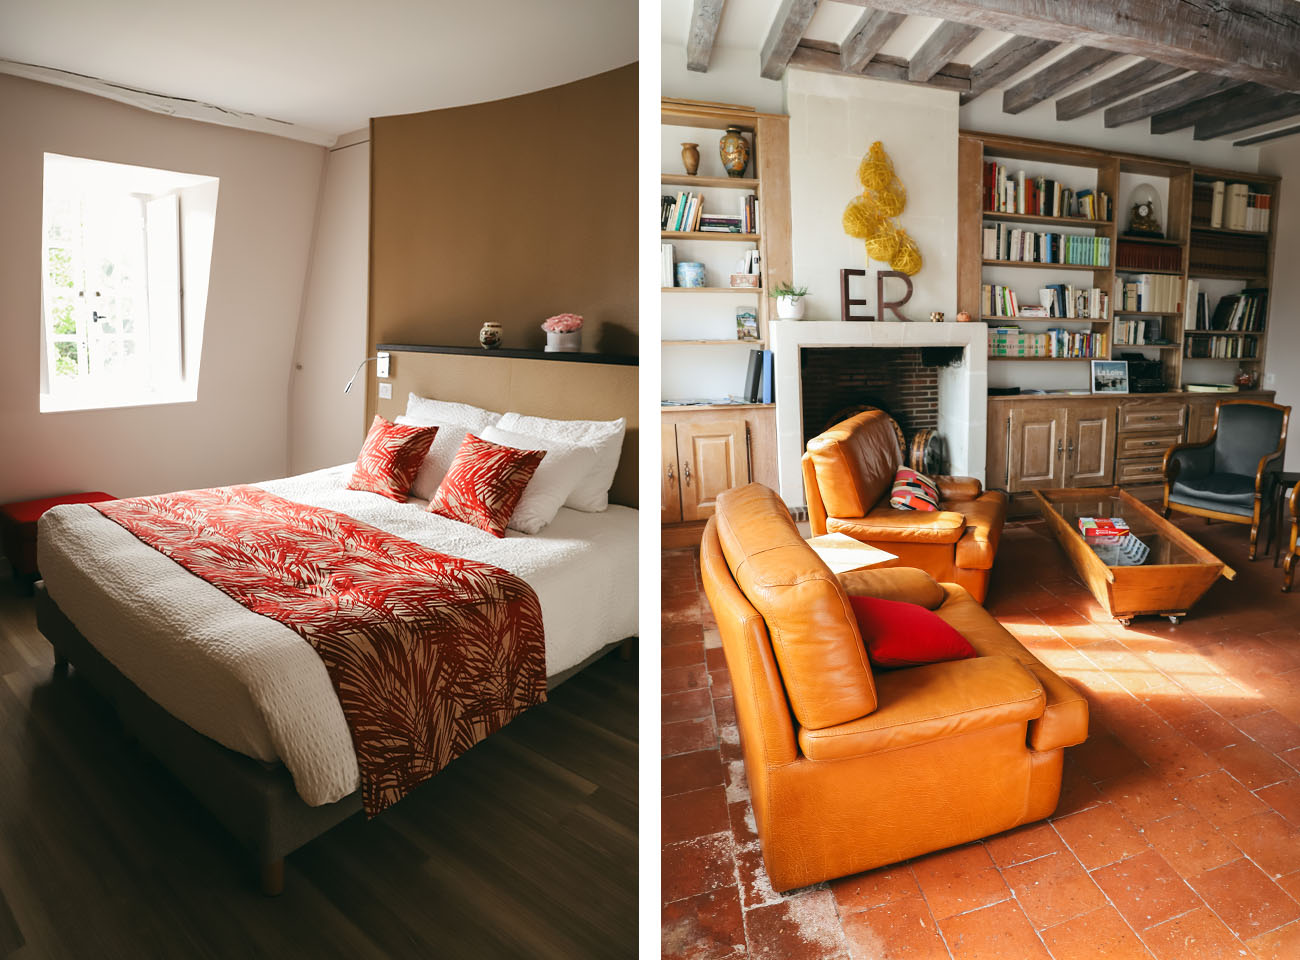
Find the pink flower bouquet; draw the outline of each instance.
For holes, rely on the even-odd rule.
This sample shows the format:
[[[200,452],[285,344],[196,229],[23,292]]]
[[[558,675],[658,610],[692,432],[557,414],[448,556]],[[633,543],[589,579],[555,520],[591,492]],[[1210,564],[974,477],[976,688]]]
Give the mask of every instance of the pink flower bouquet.
[[[563,313],[550,317],[542,323],[542,328],[549,333],[572,333],[580,330],[583,325],[583,317],[570,313]]]

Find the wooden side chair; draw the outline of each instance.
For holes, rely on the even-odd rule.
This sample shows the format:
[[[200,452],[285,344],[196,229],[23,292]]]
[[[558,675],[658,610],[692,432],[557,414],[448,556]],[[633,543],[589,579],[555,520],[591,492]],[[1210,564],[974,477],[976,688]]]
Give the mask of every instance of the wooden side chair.
[[[1268,474],[1280,468],[1285,449],[1290,407],[1254,399],[1222,400],[1216,409],[1214,429],[1210,437],[1202,443],[1181,443],[1170,448],[1164,456],[1164,516],[1176,511],[1250,526],[1250,559],[1255,560],[1264,495],[1269,481]]]
[[[1300,539],[1300,482],[1290,490],[1289,503],[1291,517],[1289,550],[1283,565],[1283,591],[1287,593],[1291,590],[1297,562],[1297,544]]]

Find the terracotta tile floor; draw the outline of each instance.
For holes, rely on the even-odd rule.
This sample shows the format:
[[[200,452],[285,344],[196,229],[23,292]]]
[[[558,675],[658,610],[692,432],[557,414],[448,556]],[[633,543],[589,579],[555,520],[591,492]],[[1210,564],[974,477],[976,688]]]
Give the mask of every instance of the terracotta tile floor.
[[[1238,571],[1237,582],[1220,581],[1182,625],[1142,617],[1127,629],[1105,617],[1040,522],[1007,525],[987,607],[1014,635],[1088,696],[1092,713],[1090,741],[1067,751],[1061,803],[1052,819],[972,844],[789,893],[775,894],[767,880],[750,809],[727,670],[691,549],[663,553],[663,955],[674,958],[968,958],[1264,958],[1300,958],[1300,592],[1284,596],[1271,558],[1247,562],[1245,529],[1187,519],[1179,523]]]

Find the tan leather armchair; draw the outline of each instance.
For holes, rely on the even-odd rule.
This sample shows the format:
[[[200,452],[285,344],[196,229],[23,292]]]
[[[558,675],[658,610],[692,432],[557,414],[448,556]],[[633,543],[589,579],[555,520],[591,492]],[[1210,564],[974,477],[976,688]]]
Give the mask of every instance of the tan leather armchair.
[[[1064,748],[1084,741],[1087,731],[1087,701],[1022,647],[959,584],[939,584],[922,571],[896,568],[834,576],[801,537],[782,501],[764,485],[751,484],[723,492],[702,536],[701,563],[704,586],[720,632],[732,685],[746,772],[765,864],[775,890],[782,891],[880,866],[996,833],[1050,815],[1058,801]],[[977,658],[892,671],[872,672],[849,600],[850,592],[915,602],[935,611],[975,646]]]
[[[938,580],[955,582],[965,587],[978,603],[984,603],[1006,513],[1007,497],[999,491],[984,491],[976,478],[943,476],[935,477],[941,499],[939,511],[897,510],[888,503],[901,455],[893,420],[881,410],[871,410],[847,419],[809,441],[801,462],[812,534],[840,532],[898,556],[900,565],[922,569]]]

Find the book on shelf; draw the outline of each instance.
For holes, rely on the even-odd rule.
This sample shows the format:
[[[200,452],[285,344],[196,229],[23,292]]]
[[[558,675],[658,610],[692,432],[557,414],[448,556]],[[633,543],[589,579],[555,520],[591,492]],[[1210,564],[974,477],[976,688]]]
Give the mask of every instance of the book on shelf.
[[[1238,294],[1229,294],[1220,298],[1209,320],[1209,327],[1197,328],[1221,331],[1241,331],[1256,332],[1263,329],[1264,316],[1267,294],[1266,290],[1254,288],[1244,290]]]
[[[1210,226],[1217,229],[1223,226],[1223,212],[1225,196],[1225,183],[1221,179],[1212,183],[1212,203],[1210,221]]]
[[[1110,262],[1110,239],[1105,237],[1031,231],[1001,223],[985,225],[983,229],[983,259],[1011,262],[1028,262],[1106,267]]]
[[[1017,357],[1051,359],[1089,359],[1104,358],[1107,354],[1108,335],[1104,332],[1078,331],[1056,328],[1038,332],[1029,332],[1015,326],[998,326],[989,329],[989,358]]]
[[[1271,218],[1272,196],[1267,193],[1252,190],[1248,184],[1217,180],[1212,182],[1198,181],[1193,188],[1193,225],[1200,223],[1215,229],[1222,228],[1246,232],[1268,232]]]
[[[736,213],[704,212],[704,195],[682,190],[675,195],[661,195],[661,232],[694,232],[755,234],[759,231],[759,201],[753,194],[738,197]]]
[[[1114,344],[1119,345],[1134,345],[1167,344],[1171,342],[1163,336],[1163,318],[1158,317],[1150,318],[1131,318],[1127,319],[1117,318],[1114,324]]]
[[[737,339],[743,341],[757,341],[759,337],[757,310],[752,306],[736,307],[736,323]]]
[[[675,286],[675,257],[673,243],[661,243],[661,286],[666,288]]]
[[[988,317],[1029,317],[1092,320],[1108,320],[1110,313],[1110,296],[1100,288],[1078,288],[1068,284],[1055,284],[1039,289],[1039,304],[1031,310],[1020,305],[1015,291],[1005,285],[983,284],[981,288],[981,315]]]
[[[1121,237],[1118,244],[1116,267],[1121,270],[1147,270],[1181,272],[1182,267],[1182,249],[1181,245],[1139,243],[1131,242]]]
[[[1149,312],[1178,313],[1182,311],[1183,286],[1181,277],[1175,275],[1153,274],[1140,274],[1128,278],[1116,277],[1116,298],[1124,312]]]
[[[1184,350],[1184,357],[1194,359],[1254,359],[1258,357],[1259,340],[1254,337],[1226,336],[1216,336],[1212,334],[1193,336],[1186,339]]]
[[[1023,169],[1011,174],[1006,165],[987,160],[983,170],[984,211],[1024,215],[1066,217],[1096,220],[1109,220],[1111,216],[1111,201],[1108,193],[1089,188],[1075,191],[1052,178],[1027,176]]]

